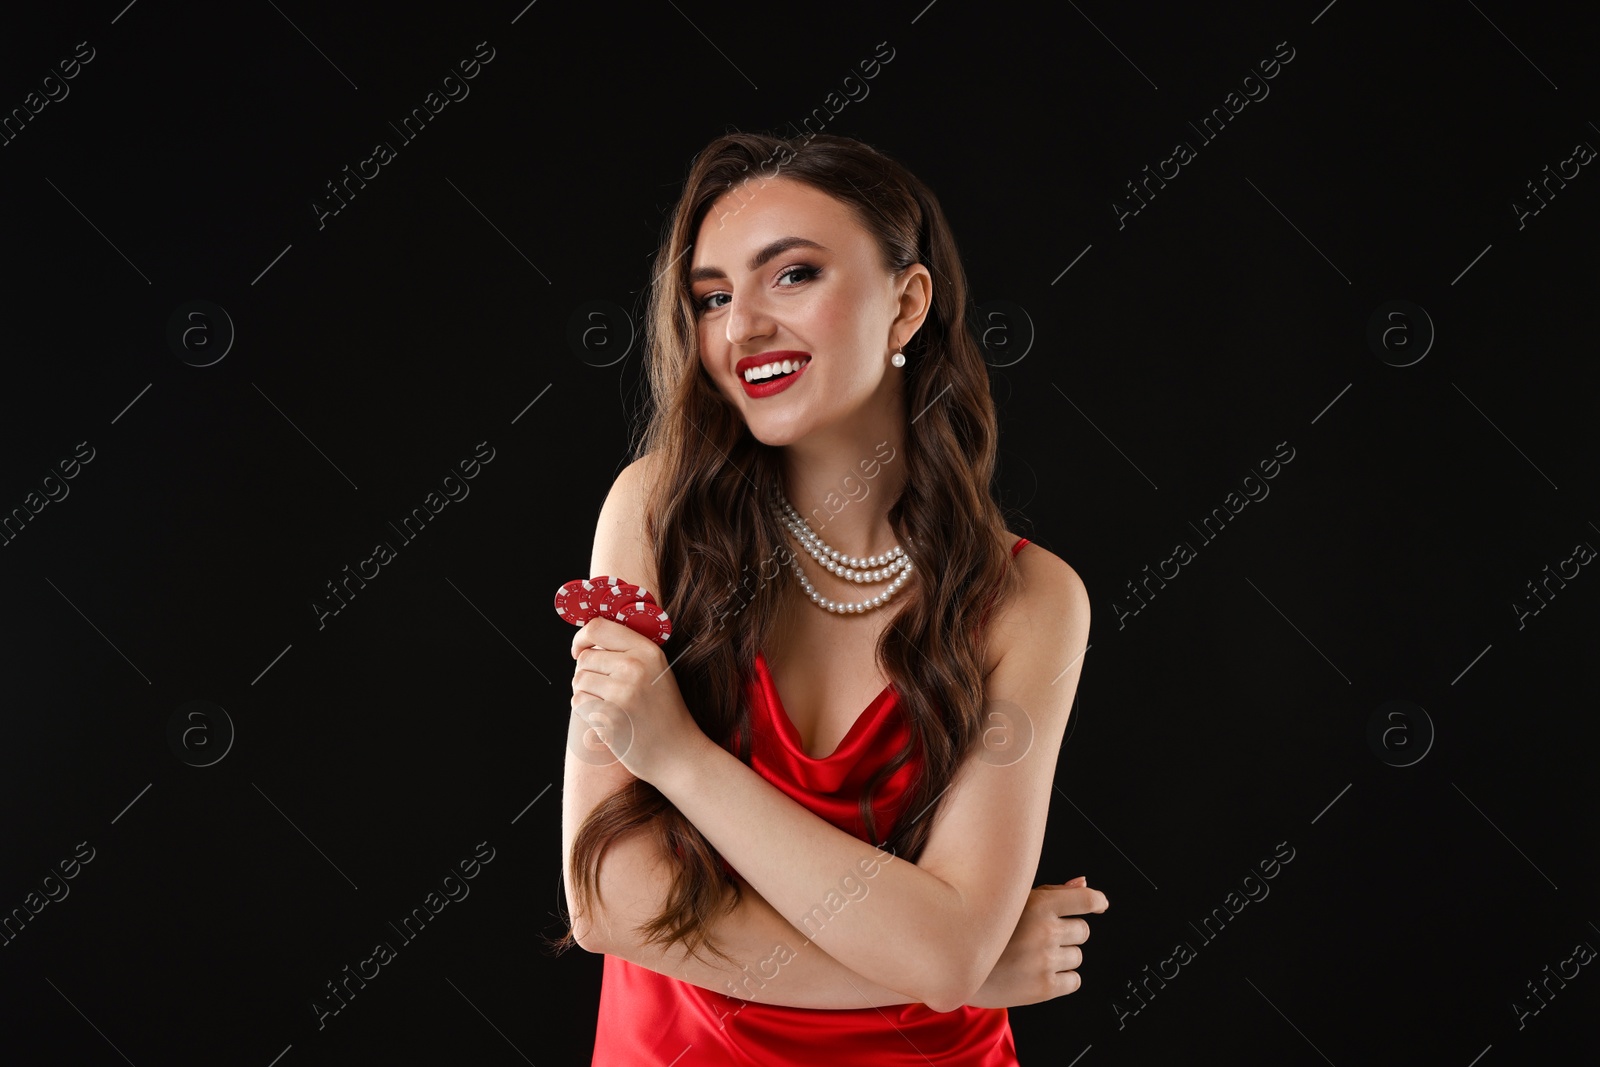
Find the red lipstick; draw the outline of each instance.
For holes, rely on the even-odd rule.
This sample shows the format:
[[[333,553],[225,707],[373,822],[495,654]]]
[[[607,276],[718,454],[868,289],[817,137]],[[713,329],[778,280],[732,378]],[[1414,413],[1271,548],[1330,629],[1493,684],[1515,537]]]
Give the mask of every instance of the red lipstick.
[[[811,360],[809,353],[783,350],[776,350],[753,356],[742,357],[736,364],[735,370],[747,395],[755,400],[776,394],[787,388],[804,373]],[[757,380],[752,382],[745,379],[745,371],[784,361],[800,364],[796,369],[786,374]]]

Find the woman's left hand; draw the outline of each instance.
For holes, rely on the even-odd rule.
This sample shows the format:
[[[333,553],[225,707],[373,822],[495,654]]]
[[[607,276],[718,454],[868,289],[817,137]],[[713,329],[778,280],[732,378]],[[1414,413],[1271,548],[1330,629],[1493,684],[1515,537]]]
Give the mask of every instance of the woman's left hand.
[[[689,756],[706,737],[687,709],[660,644],[609,617],[595,617],[579,628],[571,646],[577,665],[573,675],[571,709],[595,731],[629,772],[655,786],[666,771]]]
[[[1006,1008],[1033,1004],[1076,992],[1081,985],[1082,944],[1089,938],[1090,928],[1085,920],[1076,916],[1105,912],[1110,903],[1101,891],[1089,888],[1083,875],[1061,885],[1040,885],[1031,890],[1015,930],[988,978],[969,1002],[971,1007]]]

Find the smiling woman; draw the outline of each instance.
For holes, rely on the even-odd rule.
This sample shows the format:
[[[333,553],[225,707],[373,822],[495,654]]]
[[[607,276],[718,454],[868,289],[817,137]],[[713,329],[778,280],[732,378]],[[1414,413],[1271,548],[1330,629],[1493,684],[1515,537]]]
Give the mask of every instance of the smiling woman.
[[[643,443],[606,498],[597,527],[590,569],[652,589],[675,625],[674,654],[607,617],[590,619],[573,639],[572,707],[617,757],[608,767],[568,750],[563,796],[563,862],[573,943],[606,956],[593,1062],[598,1065],[849,1064],[1003,1067],[1017,1062],[1006,1009],[1076,991],[1088,915],[1109,903],[1083,880],[1034,888],[1055,769],[1087,642],[1089,601],[1077,573],[1061,559],[1009,531],[992,494],[998,431],[985,360],[965,317],[969,297],[953,236],[933,192],[891,158],[856,140],[828,135],[789,140],[738,132],[718,138],[695,158],[658,259],[647,334],[651,403]],[[833,497],[838,474],[884,454],[872,492],[831,515],[826,542],[805,518]],[[795,576],[761,584],[748,607],[729,619],[723,593],[746,570],[785,557]],[[1022,755],[992,758],[996,706],[1031,737]],[[778,153],[790,157],[782,175],[749,197],[741,176]]]

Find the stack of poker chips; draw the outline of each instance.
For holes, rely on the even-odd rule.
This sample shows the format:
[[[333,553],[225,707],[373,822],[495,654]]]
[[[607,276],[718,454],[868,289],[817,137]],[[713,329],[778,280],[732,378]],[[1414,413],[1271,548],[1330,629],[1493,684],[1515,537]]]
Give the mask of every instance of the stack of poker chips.
[[[593,618],[606,617],[621,623],[663,645],[671,633],[671,622],[666,612],[662,610],[648,591],[615,577],[598,576],[588,579],[578,579],[564,583],[555,594],[554,607],[560,618],[580,627]]]

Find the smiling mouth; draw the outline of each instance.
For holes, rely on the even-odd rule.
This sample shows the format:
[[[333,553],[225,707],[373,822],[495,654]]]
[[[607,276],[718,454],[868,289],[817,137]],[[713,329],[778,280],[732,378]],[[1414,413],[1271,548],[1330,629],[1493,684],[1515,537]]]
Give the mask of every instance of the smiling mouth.
[[[768,380],[781,378],[793,373],[810,361],[809,356],[795,360],[784,360],[749,369],[742,375],[744,381],[751,384]]]

